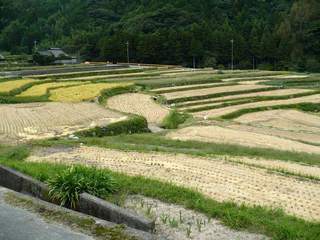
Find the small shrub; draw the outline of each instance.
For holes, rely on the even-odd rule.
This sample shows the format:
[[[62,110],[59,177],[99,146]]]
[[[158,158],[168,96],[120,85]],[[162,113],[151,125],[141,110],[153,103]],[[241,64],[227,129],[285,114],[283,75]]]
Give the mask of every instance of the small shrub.
[[[174,129],[178,128],[178,126],[186,121],[189,117],[189,115],[185,113],[179,113],[178,111],[174,110],[173,110],[165,117],[161,125],[163,128],[170,129]]]
[[[91,194],[98,197],[103,197],[108,195],[116,190],[116,184],[112,177],[106,172],[102,170],[97,169],[93,169],[76,166],[77,167],[72,167],[60,173],[54,177],[48,180],[49,190],[49,197],[53,200],[59,201],[62,206],[70,207],[75,208],[79,199],[79,195],[84,192]]]
[[[127,134],[144,133],[149,132],[147,120],[144,117],[140,116],[135,116],[126,120],[110,124],[104,127],[97,127],[93,129],[85,131],[79,132],[77,135],[81,137],[96,137],[113,136],[123,134]]]

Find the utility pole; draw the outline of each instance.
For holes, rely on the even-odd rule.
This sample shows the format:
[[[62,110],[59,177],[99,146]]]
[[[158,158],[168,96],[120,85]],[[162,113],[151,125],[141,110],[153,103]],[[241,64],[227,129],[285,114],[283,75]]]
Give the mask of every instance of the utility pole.
[[[194,55],[193,57],[193,68],[195,71],[196,67],[196,60]]]
[[[34,43],[34,51],[37,51],[37,40],[35,40]]]
[[[253,71],[255,71],[255,57],[253,55]]]
[[[232,39],[231,42],[231,69],[233,72],[234,68],[234,39]]]
[[[127,50],[127,63],[130,64],[130,53],[129,48],[130,44],[129,46],[129,41],[126,42]]]

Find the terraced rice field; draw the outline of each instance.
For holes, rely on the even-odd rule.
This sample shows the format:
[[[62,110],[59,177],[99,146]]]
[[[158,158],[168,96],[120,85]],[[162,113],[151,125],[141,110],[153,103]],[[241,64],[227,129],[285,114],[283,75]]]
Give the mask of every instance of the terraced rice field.
[[[52,101],[61,102],[79,102],[93,99],[100,95],[101,91],[108,89],[119,87],[122,87],[131,85],[131,83],[96,83],[94,84],[89,84],[64,88],[60,88],[51,90],[49,99]]]
[[[190,126],[192,127],[187,127],[174,132],[169,133],[166,137],[177,140],[191,140],[209,142],[214,142],[226,144],[231,144],[242,145],[252,147],[266,148],[277,149],[286,151],[303,152],[320,154],[320,146],[314,146],[278,137],[246,131],[236,130],[224,127],[216,126]]]
[[[299,132],[307,132],[316,133],[320,135],[320,116],[315,114],[310,114],[302,112],[295,110],[272,110],[270,111],[266,111],[247,114],[235,119],[235,121],[245,124],[249,124],[254,126],[274,128],[283,130]]]
[[[9,92],[22,87],[28,84],[35,82],[37,80],[29,79],[23,79],[19,80],[14,80],[2,82],[0,82],[0,93],[9,93]]]
[[[288,176],[283,176],[272,173],[268,170],[229,162],[219,157],[211,159],[196,157],[180,154],[171,154],[128,152],[124,152],[116,150],[111,150],[94,147],[81,147],[79,148],[52,150],[53,149],[40,150],[29,157],[28,161],[43,161],[59,163],[77,164],[81,163],[86,165],[97,166],[106,168],[132,175],[140,175],[170,182],[179,185],[197,189],[208,196],[219,201],[232,201],[238,204],[245,203],[251,205],[256,205],[265,206],[273,208],[281,208],[288,213],[305,219],[319,221],[320,219],[320,191],[319,184],[312,181],[301,180]],[[319,168],[312,168],[318,176],[319,172]],[[299,168],[299,165],[295,164],[289,166]],[[306,171],[314,171],[310,169]]]
[[[109,98],[107,102],[107,106],[112,109],[122,112],[135,114],[140,115],[145,117],[149,123],[153,123],[160,124],[165,117],[169,113],[169,109],[166,108],[158,104],[152,99],[150,95],[135,93],[129,93],[127,94],[123,94]]]
[[[290,96],[292,95],[313,92],[312,90],[302,89],[281,89],[277,90],[267,91],[252,93],[240,94],[221,97],[213,98],[209,100],[188,101],[176,104],[176,107],[181,109],[182,110],[188,110],[201,107],[218,105],[224,102],[228,101],[232,101],[241,100],[246,98],[263,97],[271,97],[286,96]]]
[[[231,92],[244,91],[249,90],[262,89],[271,86],[255,85],[244,85],[246,86],[240,85],[237,85],[233,86],[226,86],[209,88],[203,89],[191,90],[168,93],[161,94],[167,99],[170,100],[186,97],[203,96],[211,94],[226,93]]]
[[[19,97],[33,97],[42,96],[46,94],[47,94],[50,89],[59,88],[69,86],[84,84],[90,82],[71,81],[67,82],[58,82],[46,83],[33,86],[25,91],[18,95],[16,96]]]
[[[204,111],[194,113],[194,116],[201,118],[207,117],[212,118],[221,117],[221,116],[235,112],[242,109],[273,106],[282,105],[294,104],[301,103],[320,103],[320,94],[317,94],[313,95],[302,97],[284,100],[274,100],[258,102],[244,104],[240,105],[232,106],[221,108]]]
[[[21,141],[33,139],[40,139],[67,135],[77,131],[107,124],[111,122],[122,120],[126,118],[122,114],[113,112],[93,103],[79,103],[75,104],[63,103],[29,103],[27,104],[16,104],[8,105],[4,104],[0,105],[0,111],[1,115],[0,122],[0,139],[8,141]]]

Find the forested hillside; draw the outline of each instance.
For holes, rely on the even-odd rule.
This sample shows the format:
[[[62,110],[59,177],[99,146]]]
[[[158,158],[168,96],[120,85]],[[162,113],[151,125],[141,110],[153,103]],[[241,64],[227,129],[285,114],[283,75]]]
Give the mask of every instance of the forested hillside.
[[[8,51],[14,53],[32,53],[36,39],[39,48],[54,47],[61,47],[74,54],[79,52],[85,59],[96,59],[125,61],[126,57],[126,42],[130,41],[130,50],[132,61],[148,63],[165,63],[191,65],[194,55],[198,66],[223,66],[228,67],[230,63],[231,47],[230,39],[234,39],[235,62],[238,68],[252,68],[253,58],[260,68],[269,69],[291,69],[303,71],[320,71],[320,0],[174,0],[40,0],[0,0],[0,51]]]

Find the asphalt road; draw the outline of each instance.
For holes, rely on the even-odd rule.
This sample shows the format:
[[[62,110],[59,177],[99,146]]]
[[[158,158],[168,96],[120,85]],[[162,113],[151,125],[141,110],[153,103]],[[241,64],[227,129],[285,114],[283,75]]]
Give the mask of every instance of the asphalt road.
[[[9,204],[5,203],[4,199],[4,194],[10,190],[0,187],[0,240],[93,240],[93,238],[84,234],[76,232],[68,227],[58,224],[45,222],[43,219],[36,214],[24,209],[15,207]]]

